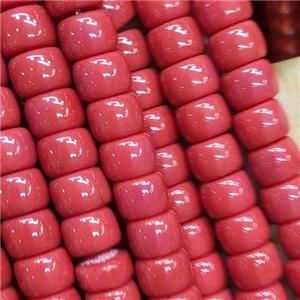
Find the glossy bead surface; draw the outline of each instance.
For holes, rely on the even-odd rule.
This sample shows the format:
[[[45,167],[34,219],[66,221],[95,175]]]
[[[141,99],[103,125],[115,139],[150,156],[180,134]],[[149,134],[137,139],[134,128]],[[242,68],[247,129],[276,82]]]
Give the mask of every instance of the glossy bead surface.
[[[195,18],[199,23],[202,29],[204,29],[207,33],[211,34],[221,30],[222,29],[230,26],[250,18],[252,14],[252,7],[250,1],[219,1],[207,0],[205,1],[195,1],[194,6]]]
[[[206,296],[218,292],[226,286],[226,279],[225,268],[219,254],[214,252],[206,256],[192,261],[192,266],[194,274],[196,285],[199,289],[201,294]]]
[[[282,108],[279,103],[275,100],[271,100],[263,103],[259,105],[243,111],[235,115],[233,119],[233,124],[234,130],[240,142],[247,150],[251,150],[259,148],[267,145],[283,137],[287,134],[288,130],[288,124],[286,116]]]
[[[20,259],[37,255],[41,253],[49,251],[59,246],[61,241],[59,225],[54,214],[48,208],[37,212],[24,215],[20,217],[8,220],[2,223],[2,238],[9,255],[16,259]]]
[[[31,131],[37,138],[40,138],[66,130],[82,126],[84,123],[84,112],[79,98],[73,89],[65,88],[67,89],[62,89],[56,90],[40,95],[34,97],[25,102],[24,108],[25,116]]]
[[[150,31],[147,36],[150,51],[156,64],[161,68],[164,68],[171,65],[194,56],[198,55],[204,51],[204,43],[202,35],[199,30],[196,23],[193,18],[188,16],[188,17],[179,18],[161,25]]]
[[[240,169],[242,164],[242,158],[237,142],[231,134],[225,134],[214,138],[210,139],[206,141],[192,146],[188,148],[187,153],[187,158],[192,172],[197,179],[204,182],[214,180],[227,175]]]
[[[143,120],[142,111],[137,100],[133,94],[122,94],[124,95],[119,95],[103,100],[95,102],[89,105],[87,110],[88,122],[94,137],[99,141],[104,142],[112,141],[118,139],[132,135],[143,131]]]
[[[224,289],[216,293],[205,297],[203,300],[234,300],[233,296],[230,290],[228,289]],[[284,298],[283,300],[285,300]]]
[[[299,241],[300,237],[300,220],[296,221],[282,225],[278,228],[278,234],[280,243],[283,248],[289,256],[289,257],[294,258],[300,258],[300,245]]]
[[[95,56],[76,62],[73,66],[73,78],[80,97],[87,102],[91,102],[127,92],[130,88],[131,81],[130,72],[124,58],[119,52],[115,51],[100,55]]]
[[[243,110],[258,104],[275,96],[277,93],[278,88],[274,69],[269,61],[265,59],[260,59],[227,73],[222,76],[222,88],[225,96],[228,103],[234,110],[239,111]]]
[[[2,130],[19,126],[21,122],[21,118],[20,111],[17,101],[14,95],[10,89],[5,87],[0,87],[0,127]]]
[[[47,297],[38,298],[34,298],[34,300],[81,300],[81,297],[77,290],[75,288],[71,287],[61,292],[51,295]]]
[[[205,55],[201,55],[182,61],[163,70],[160,74],[160,78],[163,90],[166,97],[170,104],[176,107],[190,102],[197,99],[216,92],[219,87],[219,82],[218,75],[214,66],[209,58]]]
[[[7,11],[1,14],[1,25],[2,23],[1,34],[2,46],[1,50],[3,55],[7,57],[12,57],[24,52],[40,48],[54,46],[56,43],[56,33],[54,24],[44,7],[39,5],[27,5],[23,6],[20,6]]]
[[[193,276],[190,265],[189,257],[185,251],[180,251],[171,255],[152,260],[137,260],[135,265],[137,277],[139,284],[144,293],[149,297],[161,297],[170,296],[179,292],[191,286],[193,282]]]
[[[93,140],[89,132],[84,128],[79,128],[71,130],[65,131],[47,137],[40,140],[37,145],[40,163],[47,176],[53,178],[65,175],[69,173],[94,166],[97,162],[97,151]]]
[[[297,295],[300,296],[300,289],[299,285],[300,279],[300,259],[296,259],[298,260],[292,260],[288,261],[285,269],[285,273],[290,286]]]
[[[231,114],[223,98],[218,94],[214,94],[192,102],[185,105],[176,110],[176,118],[179,129],[182,135],[187,142],[191,144],[203,141],[226,132],[231,128]]]
[[[136,3],[137,12],[144,26],[148,29],[154,28],[155,27],[166,22],[188,15],[190,10],[190,5],[189,1],[179,0],[180,1],[174,0],[170,0],[166,1],[140,1]]]
[[[5,10],[13,8],[19,6],[24,5],[25,2],[27,5],[32,4],[37,4],[41,1],[37,0],[2,0],[0,3],[1,12],[4,12]]]
[[[203,217],[204,218],[199,218],[188,222],[183,224],[182,226],[183,238],[182,236],[183,241],[184,249],[186,249],[191,259],[195,259],[206,255],[212,251],[215,247],[214,234],[213,230],[207,218]]]
[[[67,59],[71,61],[75,61],[114,50],[116,47],[117,42],[116,35],[116,31],[111,21],[105,12],[99,10],[95,10],[78,14],[65,19],[60,22],[58,26],[58,35],[62,49]]]
[[[132,262],[130,256],[126,250],[113,249],[106,252],[100,254],[96,256],[85,260],[79,263],[76,268],[75,271],[77,279],[81,288],[86,292],[94,293],[95,292],[100,292],[113,289],[121,286],[129,281],[132,276],[134,271]]]
[[[263,186],[271,186],[280,183],[293,177],[297,175],[300,169],[300,155],[296,145],[289,137],[287,137],[266,147],[252,152],[248,156],[248,160],[253,173],[258,183]]]
[[[73,216],[108,205],[112,197],[110,187],[101,169],[96,167],[76,172],[56,179],[50,182],[49,188],[52,200],[58,213],[65,218]]]
[[[267,52],[266,45],[263,35],[258,26],[253,20],[242,22],[222,30],[211,36],[208,43],[211,56],[218,68],[225,72],[230,71],[265,56]]]
[[[192,181],[187,181],[174,186],[168,189],[168,196],[170,207],[176,214],[180,223],[183,223],[193,219],[200,215],[202,213],[202,209],[200,199],[199,199],[196,187]]]
[[[186,290],[175,295],[168,297],[151,298],[150,300],[172,300],[170,299],[179,300],[201,300],[203,299],[200,293],[198,288],[196,286],[192,286]]]
[[[159,80],[158,75],[154,69],[147,68],[149,69],[144,69],[136,71],[131,74],[131,90],[135,95],[140,105],[143,110],[151,108],[163,104],[163,96],[162,94]]]
[[[161,148],[156,151],[156,170],[162,175],[164,183],[169,187],[183,182],[187,180],[189,176],[189,171],[184,151],[180,144],[173,144],[168,146]]]
[[[18,127],[14,128],[1,131],[0,137],[1,153],[1,175],[33,167],[36,163],[37,160],[36,149],[32,136],[26,128]]]
[[[262,189],[260,196],[262,201],[262,205],[264,210],[272,222],[276,224],[280,224],[290,222],[295,220],[300,219],[300,177],[298,176],[295,178],[290,180],[283,183],[279,185],[268,188]]]
[[[114,181],[114,182],[128,180],[148,174],[154,171],[155,167],[155,154],[150,136],[146,134],[141,134],[100,145],[100,157],[105,174],[109,180]]]
[[[257,207],[255,207],[240,214],[217,222],[215,228],[217,237],[221,244],[223,248],[228,254],[233,255],[246,252],[254,249],[262,245],[267,242],[270,236],[269,228],[268,223],[262,211]]]
[[[141,177],[131,180],[118,183],[114,185],[114,198],[118,208],[118,210],[124,219],[131,221],[152,217],[165,211],[168,209],[169,205],[166,188],[161,176],[155,173],[150,175]]]
[[[132,71],[138,70],[148,66],[150,62],[150,58],[147,46],[146,41],[143,34],[140,30],[136,29],[129,29],[118,34],[117,39],[117,48],[122,54],[131,72]]]
[[[21,260],[15,261],[14,269],[17,282],[22,291],[26,297],[31,298],[43,297],[60,292],[72,285],[74,281],[74,272],[71,260],[64,248],[58,248],[57,249],[34,257]]]
[[[22,98],[26,99],[51,90],[68,87],[71,83],[71,76],[68,64],[60,49],[55,47],[49,47],[23,53],[11,59],[9,63],[9,73],[12,84],[17,94]]]
[[[1,290],[8,286],[10,283],[12,279],[12,272],[9,260],[8,259],[7,255],[3,249],[1,247],[0,252],[0,259],[1,257],[0,264],[0,270],[1,280],[0,284]]]
[[[175,213],[171,211],[164,213],[157,216],[139,221],[127,223],[127,236],[131,249],[136,257],[142,259],[148,259],[162,257],[179,250],[181,246],[181,228]]]
[[[15,289],[11,286],[8,287],[4,289],[0,290],[0,300],[20,300],[20,299]]]
[[[8,81],[8,75],[7,71],[6,64],[3,57],[2,56],[1,54],[0,59],[0,86],[4,86],[7,85]]]
[[[144,111],[144,130],[149,133],[152,139],[154,147],[157,148],[163,147],[175,142],[178,138],[177,129],[174,117],[173,118],[173,113],[167,105],[161,105],[163,106],[158,106],[154,108]]]
[[[267,286],[280,278],[282,274],[282,267],[279,255],[274,244],[268,243],[256,249],[249,252],[234,256],[229,257],[227,261],[228,270],[233,280],[239,289],[249,291],[261,288]]]

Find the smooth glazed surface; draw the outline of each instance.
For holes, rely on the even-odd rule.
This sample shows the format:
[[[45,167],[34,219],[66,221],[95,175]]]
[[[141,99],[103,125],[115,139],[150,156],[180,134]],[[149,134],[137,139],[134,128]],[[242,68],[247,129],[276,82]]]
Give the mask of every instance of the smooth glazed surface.
[[[9,260],[8,259],[7,255],[3,249],[1,247],[0,252],[0,256],[1,260],[0,267],[0,273],[1,277],[0,288],[3,289],[7,287],[10,283],[12,279],[12,272]]]

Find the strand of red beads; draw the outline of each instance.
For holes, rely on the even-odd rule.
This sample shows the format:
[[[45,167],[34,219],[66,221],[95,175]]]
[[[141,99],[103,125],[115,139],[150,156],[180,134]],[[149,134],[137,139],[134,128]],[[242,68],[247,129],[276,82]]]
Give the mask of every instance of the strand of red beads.
[[[231,134],[226,133],[230,127],[231,123],[229,111],[222,97],[215,93],[219,88],[219,80],[215,69],[209,58],[205,55],[195,56],[199,54],[196,34],[185,24],[180,22],[179,18],[152,29],[148,34],[148,41],[153,58],[161,68],[165,68],[160,76],[164,92],[169,102],[177,108],[176,113],[177,123],[182,134],[187,142],[194,145],[188,148],[187,152],[189,164],[194,175],[202,183],[200,190],[202,202],[208,214],[214,219],[218,220],[215,227],[217,236],[226,252],[230,255],[227,260],[227,264],[232,277],[237,286],[244,290],[273,289],[284,298],[285,294],[280,284],[268,287],[273,284],[281,277],[282,269],[280,259],[275,246],[269,242],[269,231],[268,224],[263,213],[259,208],[254,206],[256,201],[253,187],[246,173],[241,170],[242,159],[237,142]],[[152,14],[151,5],[140,4],[137,11],[143,21]],[[245,1],[241,3],[234,1],[233,5],[242,6],[242,13],[251,14],[251,5]],[[257,263],[263,259],[265,263],[261,264]],[[155,11],[161,13],[156,6]]]
[[[68,295],[74,299],[80,299],[78,292],[71,287],[75,279],[73,266],[70,257],[64,248],[60,247],[61,241],[61,235],[58,221],[52,211],[46,207],[49,203],[49,194],[47,184],[43,175],[39,169],[35,168],[37,161],[37,153],[34,141],[30,133],[26,128],[20,127],[21,120],[19,108],[15,97],[11,90],[5,87],[1,87],[1,130],[1,157],[1,218],[4,220],[1,225],[1,236],[5,247],[9,255],[15,260],[14,269],[17,282],[24,295],[28,298],[36,298],[60,295]],[[29,5],[8,10],[1,14],[2,28],[1,33],[2,47],[1,52],[8,58],[28,49],[28,41],[24,38],[28,33],[22,24],[33,22],[33,15],[40,15],[43,21],[52,27],[52,24],[43,7],[35,5]],[[38,40],[31,47],[47,46],[56,42],[54,29],[50,29],[45,39],[45,32],[41,31]],[[13,288],[9,289],[0,294],[3,299],[19,299]],[[15,84],[16,78],[13,70],[14,58],[9,61],[9,71],[12,84]]]
[[[78,60],[73,67],[73,74],[76,87],[82,99],[88,103],[87,112],[89,125],[94,136],[102,144],[100,148],[100,156],[104,171],[109,179],[114,183],[114,194],[122,215],[124,215],[121,207],[125,207],[129,242],[134,253],[139,258],[136,262],[137,277],[144,292],[150,297],[157,297],[171,295],[183,290],[192,285],[192,274],[187,254],[181,250],[181,232],[177,228],[178,221],[173,214],[159,215],[168,209],[168,202],[166,188],[160,176],[154,173],[155,169],[155,154],[150,135],[144,133],[142,111],[135,96],[129,92],[131,83],[130,71],[121,53],[117,51],[111,53],[113,47],[109,49],[96,50],[102,55],[93,56],[91,39],[93,35],[89,34],[87,39],[82,39],[80,32],[85,31],[89,32],[93,24],[100,27],[103,37],[103,42],[97,45],[103,47],[116,43],[116,33],[112,31],[113,27],[108,24],[109,20],[102,11],[102,17],[96,22],[91,14],[84,13],[76,17],[69,18],[59,23],[59,35],[62,47],[67,57],[71,58],[70,52],[78,56],[72,60]],[[77,18],[90,20],[78,28]],[[73,51],[79,40],[83,51]],[[127,299],[136,299],[133,294]],[[147,198],[143,196],[148,188]]]
[[[221,17],[217,19],[211,15],[211,9],[217,12],[214,16],[222,16],[231,6],[215,3],[209,6],[203,6],[204,3],[196,3],[195,10],[200,24],[211,35],[208,42],[210,53],[218,68],[223,72],[222,81],[223,92],[230,106],[235,112],[233,123],[235,133],[243,147],[248,151],[248,161],[255,179],[262,188],[261,193],[262,204],[271,221],[280,225],[278,232],[279,241],[287,253],[292,258],[287,264],[285,270],[289,283],[296,294],[300,295],[299,283],[300,279],[300,245],[298,241],[300,237],[300,209],[299,205],[300,197],[300,183],[298,174],[300,169],[300,155],[296,145],[287,135],[288,129],[287,119],[279,103],[273,99],[277,92],[277,85],[273,70],[269,62],[263,58],[266,54],[265,40],[256,23],[247,19],[251,16],[242,14],[246,11],[242,9],[231,18]],[[213,22],[216,27],[208,29]]]

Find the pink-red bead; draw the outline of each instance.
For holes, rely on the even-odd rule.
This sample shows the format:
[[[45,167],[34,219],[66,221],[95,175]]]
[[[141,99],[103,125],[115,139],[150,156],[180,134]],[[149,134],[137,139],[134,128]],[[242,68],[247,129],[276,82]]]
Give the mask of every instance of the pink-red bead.
[[[221,244],[223,248],[228,254],[233,255],[249,251],[254,249],[262,245],[268,241],[270,235],[268,223],[262,211],[257,207],[255,207],[240,214],[217,222],[215,228],[217,237]]]
[[[293,258],[300,258],[300,242],[299,244],[300,236],[300,220],[296,221],[282,225],[278,228],[278,232],[279,240],[281,245],[289,256]]]
[[[249,291],[262,288],[267,286],[271,284],[280,278],[282,274],[282,267],[279,255],[274,244],[268,243],[260,247],[246,253],[234,256],[230,256],[227,261],[228,269],[231,276],[238,288],[242,290]]]
[[[224,265],[220,256],[216,251],[206,256],[192,261],[192,266],[194,274],[196,285],[199,289],[201,294],[206,296],[218,292],[226,286],[226,278],[225,269]]]
[[[197,55],[204,51],[204,44],[203,37],[199,30],[197,25],[193,18],[188,16],[188,17],[179,18],[167,23],[165,23],[157,27],[148,33],[147,37],[150,51],[156,64],[161,68],[163,68]]]
[[[124,58],[119,52],[115,51],[100,55],[95,56],[76,62],[73,66],[73,78],[80,97],[87,102],[91,102],[128,92],[131,84],[130,72]]]
[[[186,290],[175,295],[169,296],[171,297],[166,297],[152,298],[149,300],[168,300],[172,299],[181,300],[201,300],[203,299],[200,293],[198,288],[196,286],[192,286]]]
[[[41,209],[47,206],[49,200],[49,196],[47,184],[40,170],[35,168],[33,169],[28,169],[14,173],[1,177],[1,218],[5,219],[9,219]]]
[[[248,156],[249,164],[256,179],[260,185],[265,186],[271,186],[280,183],[293,177],[297,175],[300,169],[300,155],[296,145],[289,137],[287,137],[266,147],[252,152]]]
[[[20,300],[20,299],[14,287],[8,286],[10,287],[8,287],[4,289],[0,290],[0,300]]]
[[[147,67],[150,62],[150,58],[147,46],[146,41],[143,34],[140,30],[136,29],[129,29],[129,30],[119,33],[117,37],[117,48],[122,54],[131,72],[132,71],[138,70]]]
[[[65,89],[59,89],[40,95],[34,97],[25,102],[24,108],[25,116],[31,131],[37,138],[40,138],[66,130],[82,126],[84,123],[84,112],[80,102],[80,100],[74,90],[67,88]]]
[[[194,1],[194,10],[196,19],[199,23],[202,29],[211,34],[230,26],[250,18],[252,15],[252,7],[250,1],[220,1],[207,0],[203,1]]]
[[[37,4],[41,1],[37,0],[2,0],[0,3],[1,12],[3,12],[8,9],[9,9],[26,4],[26,5],[33,4]]]
[[[261,59],[236,69],[223,75],[222,80],[222,89],[228,103],[234,110],[239,111],[243,110],[258,104],[275,96],[277,93],[278,88],[274,69],[269,61],[265,59]]]
[[[5,87],[0,87],[0,127],[3,131],[3,129],[11,128],[19,126],[21,122],[21,118],[20,111],[17,101],[14,95],[10,89]]]
[[[178,138],[177,129],[174,117],[173,118],[173,113],[167,105],[163,105],[144,111],[144,131],[151,135],[154,147],[157,148],[163,147],[175,142]]]
[[[7,255],[3,249],[1,247],[0,252],[0,259],[1,257],[0,264],[0,271],[1,279],[0,286],[1,290],[7,287],[10,283],[12,279],[12,272],[9,260],[8,259]]]
[[[215,247],[214,234],[211,226],[207,218],[203,217],[204,218],[199,218],[188,222],[182,225],[183,238],[182,236],[183,241],[184,249],[186,249],[191,259],[195,259],[203,256],[213,251]]]
[[[216,92],[219,88],[219,79],[215,68],[210,59],[205,55],[200,55],[183,61],[164,69],[160,74],[161,83],[165,95],[168,101],[174,106],[179,106],[190,102],[197,99]]]
[[[165,211],[168,209],[169,205],[166,188],[161,176],[155,173],[150,175],[131,180],[118,183],[114,185],[114,197],[119,211],[123,218],[129,221],[133,221],[152,217]]]
[[[143,259],[148,259],[162,257],[179,250],[181,246],[181,227],[175,213],[171,211],[167,212],[157,216],[139,221],[131,222],[127,224],[127,235],[131,249],[136,257]]]
[[[75,288],[71,287],[61,292],[54,294],[51,295],[47,297],[38,298],[34,298],[34,300],[81,300],[80,294],[78,292]]]
[[[183,182],[187,180],[189,176],[189,171],[186,159],[184,150],[180,144],[174,144],[161,148],[156,151],[156,169],[162,176],[165,184],[169,187]]]
[[[105,291],[114,289],[123,285],[128,282],[133,275],[133,265],[130,256],[126,250],[113,249],[106,252],[100,254],[96,256],[85,260],[78,264],[75,270],[76,276],[80,286],[84,291],[92,293]]]
[[[285,291],[283,287],[280,283],[276,283],[272,285],[265,288],[253,291],[247,292],[240,291],[235,294],[236,298],[236,300],[263,300],[268,299],[273,300],[286,300],[288,299]]]
[[[288,261],[285,269],[285,273],[290,286],[297,295],[300,296],[300,289],[299,285],[300,279],[300,259],[296,260],[290,260]]]
[[[168,197],[171,209],[175,212],[180,223],[183,223],[193,219],[200,215],[202,213],[202,209],[199,197],[198,196],[197,190],[193,182],[187,181],[174,186],[168,189]]]
[[[102,3],[102,8],[105,12],[110,18],[116,29],[120,28],[126,24],[133,18],[135,14],[135,10],[134,5],[132,0],[103,0]]]
[[[58,249],[33,257],[17,261],[14,266],[15,275],[18,284],[25,296],[29,298],[45,297],[59,292],[65,290],[73,284],[75,277],[72,263],[70,258],[66,251],[62,248],[58,248]]]
[[[267,145],[283,137],[287,134],[288,130],[288,124],[286,116],[280,104],[275,100],[271,100],[263,103],[259,105],[243,111],[235,115],[233,121],[233,126],[236,134],[240,142],[247,150],[251,150],[259,148]]]
[[[225,289],[221,290],[221,291],[214,294],[208,296],[203,299],[204,300],[234,300],[233,296],[230,290],[228,289]],[[284,298],[283,300],[285,300]]]
[[[300,178],[299,176],[291,180],[285,182],[279,185],[268,188],[262,189],[260,194],[264,210],[267,214],[271,221],[276,224],[278,223],[280,224],[290,222],[295,220],[300,219]]]
[[[44,138],[39,141],[37,146],[38,150],[39,158],[42,167],[47,176],[53,178],[61,176],[83,169],[95,166],[98,158],[96,147],[92,138],[88,130],[84,128],[78,128],[61,132]]]
[[[64,0],[66,1],[56,0],[46,0],[45,2],[46,8],[51,16],[55,18],[60,18],[69,15],[78,13],[82,11],[89,10],[97,9],[101,7],[101,1],[99,0],[88,0],[72,1]]]
[[[126,284],[122,286],[112,290],[101,293],[90,294],[86,294],[85,297],[86,300],[114,300],[119,297],[120,299],[125,300],[139,300],[143,299],[141,298],[139,290],[136,284],[136,283],[132,280]]]
[[[75,61],[114,50],[117,44],[116,31],[110,19],[107,14],[100,10],[96,10],[87,12],[72,16],[61,21],[58,26],[58,35],[62,49],[67,59],[71,61]]]
[[[145,110],[163,104],[163,97],[158,76],[155,70],[148,68],[149,69],[144,69],[136,71],[131,74],[131,90],[135,95],[142,109]]]
[[[1,131],[0,137],[1,153],[1,175],[33,167],[36,163],[37,160],[36,149],[32,136],[26,128],[18,127]]]
[[[9,63],[9,73],[12,84],[17,94],[22,98],[26,99],[51,90],[68,87],[71,83],[71,76],[68,64],[60,49],[55,47],[49,47],[23,53],[11,59]]]
[[[223,98],[218,94],[214,94],[192,102],[185,105],[176,110],[176,118],[179,129],[182,135],[187,142],[191,144],[203,141],[226,132],[231,128],[231,114]]]
[[[71,256],[76,257],[84,257],[94,255],[100,252],[107,250],[120,242],[121,234],[118,223],[112,210],[107,207],[64,220],[61,225],[62,236],[67,249]]]
[[[231,26],[216,33],[209,38],[209,50],[212,57],[218,68],[225,72],[230,71],[238,67],[240,67],[253,61],[261,58],[265,56],[267,52],[266,45],[263,35],[258,26],[254,21],[250,20]]]
[[[189,1],[181,0],[178,1],[174,0],[170,0],[166,1],[140,1],[136,3],[137,12],[144,26],[148,29],[154,28],[155,27],[166,22],[188,15],[190,10],[190,5]]]
[[[0,59],[0,86],[4,86],[7,85],[8,81],[8,75],[7,71],[6,64],[3,57],[2,56],[1,54]]]
[[[7,57],[12,57],[27,51],[45,47],[55,46],[56,42],[56,33],[54,24],[44,7],[39,5],[26,5],[24,6],[20,6],[5,12],[1,14],[1,25],[2,23],[1,34],[2,47],[1,50],[3,55]]]
[[[231,134],[224,134],[224,135],[213,138],[201,143],[192,146],[188,148],[187,153],[188,162],[192,172],[196,178],[200,181],[207,181],[214,180],[227,175],[240,169],[242,164],[242,158],[237,142]]]
[[[37,255],[44,252],[49,251],[59,246],[61,239],[59,225],[54,214],[49,209],[45,209],[16,218],[5,221],[2,224],[2,238],[9,255],[16,259],[20,259]]]
[[[112,198],[109,185],[101,169],[96,167],[76,172],[56,179],[50,182],[49,188],[52,200],[58,213],[65,218],[73,216],[108,205]]]
[[[179,292],[191,286],[193,282],[193,275],[191,270],[189,257],[185,251],[182,250],[171,255],[151,260],[136,260],[136,272],[139,284],[144,293],[149,297],[161,297],[170,296]]]
[[[155,154],[152,143],[151,137],[145,133],[137,135],[100,145],[100,157],[105,175],[112,181],[122,181],[131,179],[145,175],[154,172],[155,166]]]
[[[116,96],[107,99],[95,102],[89,105],[87,111],[87,115],[90,127],[94,137],[99,141],[103,142],[107,142],[133,135],[143,131],[143,120],[142,111],[136,98],[133,94],[124,94]]]

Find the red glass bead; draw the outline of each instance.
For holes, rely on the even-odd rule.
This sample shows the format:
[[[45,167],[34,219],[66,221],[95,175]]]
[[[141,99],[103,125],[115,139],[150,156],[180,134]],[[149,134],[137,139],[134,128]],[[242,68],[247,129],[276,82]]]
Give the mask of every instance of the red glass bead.
[[[80,97],[87,102],[91,102],[128,92],[131,84],[130,72],[124,58],[119,52],[115,51],[81,60],[77,62],[73,65],[73,78]]]
[[[289,138],[287,137],[270,145],[264,148],[251,152],[248,156],[249,163],[253,173],[255,177],[259,184],[265,187],[274,185],[280,183],[293,177],[297,175],[300,169],[300,154],[298,150],[296,144]]]
[[[118,34],[117,39],[117,48],[122,54],[131,72],[132,71],[138,70],[148,66],[150,62],[150,58],[146,41],[143,34],[140,30],[136,29],[129,29]]]
[[[218,292],[215,294],[210,295],[204,298],[203,300],[234,300],[234,298],[230,290],[228,289],[224,289],[219,292]]]
[[[11,59],[9,63],[9,73],[12,84],[17,94],[22,98],[26,99],[51,90],[68,87],[71,83],[71,76],[68,64],[60,49],[55,47],[49,47],[26,52]]]
[[[35,144],[31,135],[27,129],[20,127],[9,129],[1,131],[0,138],[1,160],[1,175],[33,167],[36,163],[37,159],[36,150]]]
[[[172,299],[181,300],[201,300],[203,299],[200,293],[198,288],[196,286],[192,286],[186,290],[175,295],[169,296],[171,297],[166,297],[154,298],[148,299],[151,300],[168,300]]]
[[[112,210],[106,207],[89,213],[82,214],[78,216],[66,219],[62,222],[61,227],[62,236],[67,249],[71,256],[76,257],[84,257],[94,255],[100,252],[107,250],[120,242],[121,234],[118,223]]]
[[[133,94],[124,94],[116,96],[107,99],[95,102],[89,105],[87,111],[87,115],[90,127],[94,137],[99,141],[106,142],[126,137],[143,131],[143,120],[142,111],[137,100]]]
[[[3,55],[7,57],[12,57],[27,51],[47,47],[55,46],[57,41],[55,27],[53,22],[44,7],[39,5],[26,5],[24,6],[20,6],[9,10],[1,14],[1,22],[2,26],[1,31],[1,37],[2,45],[1,50]]]
[[[117,43],[117,36],[116,31],[110,19],[105,12],[98,10],[94,10],[72,16],[61,21],[58,26],[58,35],[62,49],[67,59],[71,61],[75,61],[114,50],[115,50]]]
[[[227,72],[261,58],[265,56],[267,52],[266,45],[263,35],[258,26],[254,21],[250,20],[231,26],[216,33],[209,38],[209,50],[212,57],[218,68],[225,72]]]
[[[12,272],[9,260],[6,253],[5,252],[1,247],[0,249],[0,259],[1,257],[0,264],[0,269],[1,279],[0,286],[1,290],[7,287],[10,283],[12,279]]]
[[[1,54],[0,59],[0,86],[4,86],[7,85],[8,81],[8,75],[7,71],[6,64],[3,57],[2,56]]]
[[[176,118],[179,129],[182,135],[188,143],[192,144],[203,141],[226,132],[231,128],[231,114],[223,98],[218,94],[214,94],[192,102],[185,105],[176,110]]]
[[[300,279],[300,259],[296,260],[292,260],[288,261],[285,269],[285,273],[290,286],[297,295],[300,296],[300,289],[299,285]]]
[[[300,258],[300,242],[299,244],[300,236],[300,220],[298,220],[293,222],[282,225],[278,228],[278,232],[279,240],[281,245],[289,256],[293,258]]]
[[[219,88],[219,79],[215,68],[210,59],[205,55],[201,55],[182,61],[163,70],[160,74],[161,83],[165,96],[172,106],[179,106],[190,102],[197,99],[216,92]]]
[[[4,289],[0,290],[0,299],[3,300],[20,300],[20,299],[14,287],[10,286]]]
[[[26,4],[26,5],[33,4],[37,4],[41,1],[39,0],[2,0],[0,3],[1,12],[3,12],[8,9],[9,9]]]
[[[61,292],[54,294],[51,295],[47,297],[37,298],[33,298],[36,300],[55,300],[53,299],[62,300],[81,300],[80,294],[78,292],[75,288],[71,287]]]

